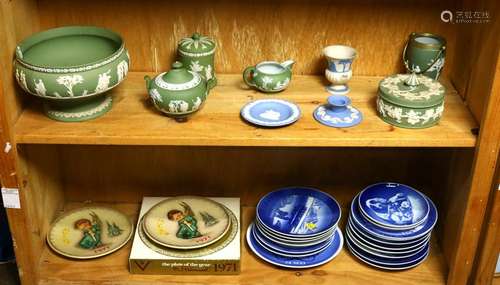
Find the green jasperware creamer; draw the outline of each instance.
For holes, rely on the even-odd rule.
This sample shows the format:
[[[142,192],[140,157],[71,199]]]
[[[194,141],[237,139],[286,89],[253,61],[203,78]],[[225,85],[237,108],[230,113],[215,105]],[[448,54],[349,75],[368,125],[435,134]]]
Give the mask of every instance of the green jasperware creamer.
[[[71,26],[47,30],[31,36],[20,43],[16,49],[16,59],[14,63],[14,71],[17,82],[23,90],[45,100],[45,114],[55,120],[72,122],[93,119],[107,112],[112,107],[112,99],[106,92],[116,86],[123,81],[128,72],[129,66],[129,56],[122,39],[118,34],[104,28],[84,26]]]
[[[179,61],[182,62],[185,67],[194,72],[197,72],[202,78],[208,82],[209,89],[215,87],[217,83],[214,64],[214,58],[216,46],[215,42],[210,37],[203,36],[198,33],[194,33],[191,37],[184,38],[179,42],[178,47]]]
[[[386,122],[393,125],[404,128],[426,128],[437,124],[442,116],[444,109],[444,103],[445,87],[437,81],[423,75],[397,74],[385,78],[380,82],[379,87],[377,103],[377,109],[380,117]]]
[[[207,82],[197,73],[186,69],[181,62],[176,61],[172,65],[172,70],[160,74],[153,79],[145,75],[146,86],[149,95],[154,105],[158,110],[179,121],[183,121],[191,114],[199,110],[206,99],[208,92]]]

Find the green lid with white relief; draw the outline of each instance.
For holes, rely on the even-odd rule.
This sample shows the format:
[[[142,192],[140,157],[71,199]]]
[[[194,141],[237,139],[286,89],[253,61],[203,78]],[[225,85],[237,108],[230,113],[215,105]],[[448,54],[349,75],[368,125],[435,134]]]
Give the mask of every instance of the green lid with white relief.
[[[401,74],[396,74],[387,77],[382,80],[379,85],[379,96],[387,101],[400,106],[412,108],[424,108],[437,105],[443,102],[445,94],[445,87],[439,82],[423,75]]]
[[[214,52],[216,45],[214,41],[210,37],[203,36],[198,33],[194,33],[191,37],[187,37],[182,39],[179,43],[178,48],[179,52],[186,54],[210,54]]]

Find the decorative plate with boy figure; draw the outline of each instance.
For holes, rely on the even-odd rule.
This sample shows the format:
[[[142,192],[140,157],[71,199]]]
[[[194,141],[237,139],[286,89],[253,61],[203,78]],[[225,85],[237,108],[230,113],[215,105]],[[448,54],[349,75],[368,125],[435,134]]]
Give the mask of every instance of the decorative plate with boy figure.
[[[164,200],[151,208],[145,215],[142,224],[144,231],[148,238],[162,246],[180,249],[191,249],[203,247],[213,243],[223,237],[230,227],[230,221],[229,216],[222,205],[210,199],[192,196],[182,196]]]
[[[122,213],[111,208],[99,207],[86,207],[67,212],[58,218],[53,224],[47,236],[47,240],[50,247],[58,253],[64,256],[79,259],[88,259],[103,256],[111,253],[117,250],[127,243],[132,235],[133,226],[128,217]]]

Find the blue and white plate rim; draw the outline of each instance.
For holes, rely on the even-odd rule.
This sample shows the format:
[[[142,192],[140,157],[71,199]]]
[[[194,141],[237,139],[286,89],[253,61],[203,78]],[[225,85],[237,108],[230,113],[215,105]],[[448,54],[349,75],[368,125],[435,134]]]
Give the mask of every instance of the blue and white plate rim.
[[[251,123],[262,126],[273,127],[285,126],[291,124],[295,122],[300,118],[301,114],[300,108],[295,104],[289,101],[281,99],[258,99],[248,103],[244,105],[240,112],[241,116],[246,120]],[[290,108],[292,112],[292,115],[286,119],[274,122],[263,121],[258,119],[254,117],[250,114],[250,110],[256,105],[263,102],[278,103],[282,104]]]
[[[285,246],[296,248],[301,248],[313,246],[328,240],[328,238],[334,235],[336,227],[332,232],[332,233],[318,239],[311,241],[286,241],[270,235],[268,232],[263,232],[263,230],[260,225],[258,221],[255,221],[254,223],[256,227],[256,230],[259,230],[261,234],[266,236],[267,238],[276,243]]]

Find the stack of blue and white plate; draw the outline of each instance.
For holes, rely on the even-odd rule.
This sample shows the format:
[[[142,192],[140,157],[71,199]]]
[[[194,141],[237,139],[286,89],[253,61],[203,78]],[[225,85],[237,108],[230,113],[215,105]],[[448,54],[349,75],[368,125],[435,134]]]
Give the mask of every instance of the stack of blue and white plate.
[[[431,232],[437,220],[437,209],[431,200],[423,194],[406,185],[394,183],[380,183],[369,186],[356,196],[351,204],[350,214],[346,228],[346,242],[351,253],[367,264],[380,268],[390,270],[402,270],[416,266],[424,261],[430,252],[430,240]]]
[[[343,239],[341,231],[337,226],[341,215],[341,211],[339,205],[335,199],[329,195],[316,189],[300,187],[292,187],[277,190],[266,195],[259,201],[256,211],[256,219],[248,228],[246,237],[248,245],[255,254],[262,259],[275,265],[291,268],[307,268],[321,265],[333,259],[340,251],[343,245]]]

